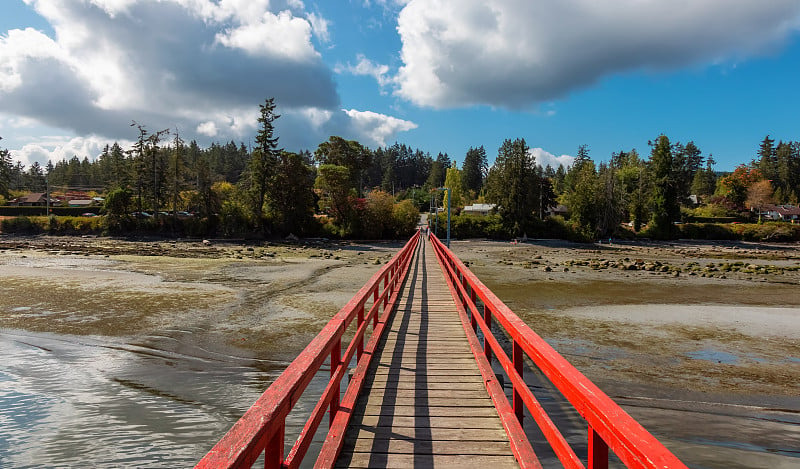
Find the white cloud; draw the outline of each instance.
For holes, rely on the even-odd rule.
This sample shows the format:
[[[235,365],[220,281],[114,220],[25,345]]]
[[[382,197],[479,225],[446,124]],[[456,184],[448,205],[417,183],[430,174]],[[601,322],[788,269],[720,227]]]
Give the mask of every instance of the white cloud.
[[[548,165],[555,169],[560,165],[565,167],[565,169],[569,167],[573,164],[575,158],[573,156],[567,155],[556,156],[541,148],[534,148],[529,151],[534,156],[536,164],[544,168],[548,166]]]
[[[216,125],[213,121],[209,121],[201,123],[197,127],[197,132],[201,134],[209,137],[213,137],[217,136],[218,132]]]
[[[352,109],[343,111],[351,119],[354,132],[366,140],[380,146],[386,145],[386,141],[400,132],[416,129],[418,125],[412,122],[370,111],[359,111]]]
[[[382,89],[392,83],[392,79],[389,75],[390,68],[387,65],[374,63],[362,54],[358,54],[357,57],[358,61],[356,65],[348,64],[345,66],[339,65],[334,69],[338,73],[347,73],[359,76],[370,76],[374,78]]]
[[[31,28],[23,30],[9,30],[7,36],[0,36],[0,92],[11,92],[23,84],[22,69],[26,61],[33,59],[57,58],[62,56],[62,52],[57,44],[47,36]]]
[[[401,54],[403,64],[396,77],[397,95],[418,105],[439,108],[467,106],[479,104],[512,108],[521,108],[563,96],[573,90],[590,85],[605,76],[640,69],[665,69],[719,61],[763,52],[782,44],[792,32],[800,29],[800,4],[795,0],[774,0],[766,3],[749,0],[696,0],[677,4],[660,0],[620,0],[613,2],[599,2],[592,0],[563,0],[556,2],[521,0],[410,0],[398,16],[398,30],[403,44]]]
[[[311,32],[312,26],[307,20],[295,17],[288,11],[282,11],[276,15],[266,11],[259,22],[247,23],[235,28],[228,29],[216,35],[216,41],[227,47],[241,49],[252,55],[287,59],[293,61],[313,61],[319,58],[319,54],[311,43]]]
[[[55,136],[44,136],[36,138],[33,142],[26,144],[19,150],[10,150],[12,158],[23,163],[27,167],[36,162],[43,166],[49,161],[55,162],[63,160],[68,160],[75,156],[82,160],[85,156],[92,160],[102,153],[104,147],[109,144],[108,140],[99,136],[79,137]],[[129,141],[119,141],[118,143],[125,148],[129,147],[133,142]]]
[[[329,23],[321,15],[307,12],[301,0],[26,0],[55,30],[53,38],[32,29],[14,30],[0,36],[0,108],[6,118],[5,144],[13,143],[21,156],[47,153],[58,159],[55,148],[14,132],[11,122],[35,122],[37,126],[68,134],[97,136],[111,142],[133,137],[130,126],[132,119],[152,130],[180,127],[184,139],[200,138],[247,139],[255,130],[259,103],[273,96],[281,111],[307,117],[301,110],[316,109],[319,116],[330,112],[340,129],[353,130],[349,117],[340,111],[341,105],[331,69],[323,63],[311,40],[312,33],[324,41]],[[283,128],[294,137],[284,139],[305,148],[318,144],[291,127],[288,118]],[[319,124],[295,119],[290,123],[300,130]],[[97,156],[87,148],[80,156]]]
[[[313,34],[318,37],[321,42],[325,43],[330,42],[329,21],[323,17],[317,14],[312,12],[307,15],[307,19],[311,25]]]

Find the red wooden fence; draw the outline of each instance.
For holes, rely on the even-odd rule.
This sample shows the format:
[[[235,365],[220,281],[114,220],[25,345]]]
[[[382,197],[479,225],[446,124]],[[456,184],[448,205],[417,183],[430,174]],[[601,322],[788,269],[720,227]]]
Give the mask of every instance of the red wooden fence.
[[[330,414],[330,427],[317,464],[331,466],[341,447],[345,430],[368,367],[386,323],[397,300],[401,285],[407,274],[411,260],[420,236],[418,231],[392,260],[381,268],[334,317],[289,366],[195,467],[200,468],[221,468],[250,467],[264,453],[266,468],[294,468],[300,465],[327,410]],[[310,382],[325,362],[329,356],[330,379],[300,435],[284,458],[285,420]],[[340,401],[340,385],[354,355],[357,360],[357,367],[342,399]],[[348,328],[354,321],[357,328],[352,339],[342,355],[342,339]],[[371,327],[372,333],[365,346],[366,331]]]
[[[472,332],[480,330],[484,338],[483,353],[488,361],[497,360],[513,384],[512,399],[510,403],[499,387],[487,387],[495,403],[502,402],[512,407],[518,421],[522,425],[523,405],[529,411],[564,467],[597,469],[607,468],[610,448],[626,466],[632,468],[687,468],[684,464],[595,385],[559,354],[504,304],[448,249],[432,234],[430,238],[461,313],[470,313]],[[522,374],[524,355],[530,359],[574,407],[588,424],[588,467],[584,465],[523,380]],[[507,355],[491,331],[493,323],[501,326],[512,342],[512,358]],[[519,434],[504,422],[512,444]],[[527,462],[518,455],[519,462],[524,466],[539,464],[533,457]],[[476,300],[480,300],[484,311],[479,311]],[[477,336],[469,338],[477,341]],[[525,451],[525,445],[519,445]]]

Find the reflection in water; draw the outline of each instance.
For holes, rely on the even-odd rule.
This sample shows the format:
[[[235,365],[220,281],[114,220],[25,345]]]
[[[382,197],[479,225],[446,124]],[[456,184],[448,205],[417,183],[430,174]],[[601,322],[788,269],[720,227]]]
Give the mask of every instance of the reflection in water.
[[[273,380],[287,364],[257,362],[250,359],[216,354],[183,344],[179,353],[150,346],[126,344],[123,339],[45,335],[15,331],[2,331],[0,335],[0,450],[0,467],[82,466],[86,465],[112,467],[190,466],[199,459],[263,391],[263,382]],[[169,343],[174,338],[164,338],[153,343]]]

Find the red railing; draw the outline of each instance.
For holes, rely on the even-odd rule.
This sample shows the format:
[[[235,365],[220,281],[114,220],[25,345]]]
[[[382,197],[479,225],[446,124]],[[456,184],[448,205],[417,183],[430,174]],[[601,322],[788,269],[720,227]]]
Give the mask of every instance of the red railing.
[[[333,318],[289,366],[195,467],[200,468],[229,468],[250,467],[263,453],[265,468],[294,468],[299,467],[327,410],[330,414],[330,429],[317,460],[317,467],[332,467],[342,446],[344,433],[371,359],[398,297],[401,285],[406,276],[420,236],[418,231],[392,260],[383,266]],[[284,444],[286,419],[304,391],[330,355],[330,379],[299,436],[284,459]],[[357,366],[344,395],[340,401],[340,385],[354,355],[357,360]],[[341,354],[343,336],[354,319],[357,328],[343,355]],[[367,330],[371,325],[372,333],[365,346],[364,339]]]
[[[495,359],[500,364],[513,385],[511,403],[499,386],[486,386],[503,418],[502,405],[511,408],[518,423],[522,424],[524,406],[528,410],[562,464],[567,468],[586,468],[593,469],[608,468],[609,447],[628,468],[687,468],[684,464],[594,384],[559,354],[506,306],[448,249],[432,234],[430,238],[449,284],[460,313],[465,316],[469,312],[470,327],[466,327],[470,340],[479,344],[475,331],[480,331],[484,337],[483,350],[473,350],[477,356],[482,353],[488,363]],[[522,375],[526,355],[588,423],[588,467],[584,465],[524,381]],[[512,342],[512,357],[508,356],[491,331],[492,323],[501,325]],[[522,467],[539,466],[538,461],[524,444],[518,444],[515,454]],[[519,438],[519,427],[503,421],[513,446]],[[476,302],[479,298],[484,310],[479,312]]]

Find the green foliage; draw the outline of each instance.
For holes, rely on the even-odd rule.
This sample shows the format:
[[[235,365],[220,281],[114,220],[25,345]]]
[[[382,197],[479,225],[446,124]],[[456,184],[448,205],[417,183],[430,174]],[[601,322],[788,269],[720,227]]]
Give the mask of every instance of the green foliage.
[[[652,214],[650,224],[647,231],[648,236],[659,239],[668,239],[673,237],[675,233],[675,226],[673,222],[678,221],[680,216],[678,197],[678,189],[679,181],[675,171],[672,150],[669,139],[665,135],[661,135],[653,145],[649,165],[653,185],[651,197]]]
[[[443,204],[446,211],[448,207],[447,205],[448,197],[454,211],[458,207],[463,207],[463,201],[464,191],[462,185],[462,178],[461,171],[454,167],[452,167],[447,169],[444,185],[449,191],[449,194],[444,195]]]
[[[129,214],[132,201],[132,194],[130,190],[126,189],[114,189],[106,195],[104,203],[104,211],[110,216],[114,216],[118,217],[125,216]]]
[[[729,209],[723,205],[711,203],[692,209],[686,209],[687,216],[698,218],[708,218],[731,217],[737,216],[737,212]]]
[[[381,191],[372,191],[367,195],[366,202],[366,210],[364,223],[360,225],[364,227],[363,234],[366,238],[373,239],[387,238],[394,236],[394,225],[393,210],[395,203],[394,197],[389,193]]]
[[[315,188],[321,192],[321,197],[319,202],[319,206],[322,211],[332,216],[336,224],[344,227],[351,228],[354,221],[354,217],[353,206],[350,202],[355,193],[355,189],[351,187],[350,172],[348,167],[331,164],[323,164],[318,169],[318,174],[315,183]]]
[[[13,168],[10,152],[6,149],[0,149],[0,196],[8,197],[11,184],[11,179]]]
[[[597,197],[600,185],[594,162],[587,157],[578,161],[570,168],[565,179],[566,189],[562,199],[569,210],[569,218],[574,230],[589,238],[593,238],[597,228],[599,210]]]
[[[99,234],[103,233],[107,228],[105,217],[37,216],[23,217],[7,218],[0,221],[0,229],[1,233],[30,234],[73,235]]]
[[[488,165],[486,152],[483,146],[476,148],[470,147],[466,154],[462,167],[462,182],[464,193],[472,193],[475,197],[481,190],[488,171]]]
[[[371,161],[371,154],[369,150],[356,141],[350,140],[349,141],[337,136],[331,136],[328,141],[320,144],[314,154],[317,161],[324,165],[334,165],[346,168],[348,173],[348,189],[355,189],[357,194],[360,194],[363,187],[365,172]]]
[[[800,225],[777,222],[770,222],[761,224],[732,224],[710,223],[692,223],[679,226],[681,237],[689,239],[722,240],[737,240],[759,242],[793,242],[800,241]]]
[[[314,183],[313,172],[300,155],[293,153],[283,152],[279,160],[274,181],[270,189],[269,214],[278,230],[282,233],[304,234],[312,230],[314,207],[314,195],[312,191]]]
[[[532,221],[534,214],[534,209],[539,201],[541,185],[538,180],[534,166],[534,160],[524,139],[505,140],[499,150],[497,158],[487,177],[486,200],[492,203],[496,203],[500,214],[507,231],[520,236],[524,234],[524,226]]]
[[[398,238],[404,238],[410,236],[418,226],[420,213],[416,206],[409,200],[404,200],[394,205],[392,212],[394,228],[394,236]]]
[[[733,173],[720,179],[719,186],[722,194],[732,203],[738,207],[742,207],[746,200],[748,191],[751,185],[760,180],[765,179],[760,169],[744,165],[738,165]]]

